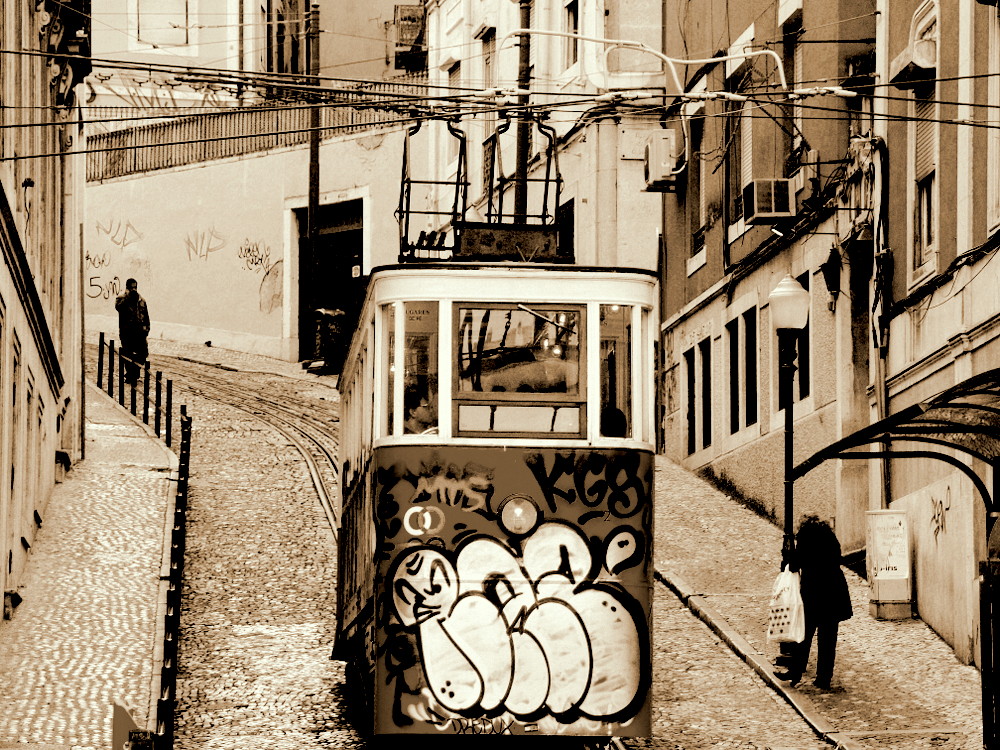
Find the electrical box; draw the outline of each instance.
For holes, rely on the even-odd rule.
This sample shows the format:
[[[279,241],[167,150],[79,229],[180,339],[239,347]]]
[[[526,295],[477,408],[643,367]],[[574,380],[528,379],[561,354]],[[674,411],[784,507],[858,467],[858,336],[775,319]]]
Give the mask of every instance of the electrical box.
[[[662,192],[672,190],[676,179],[674,172],[677,166],[676,133],[672,130],[659,130],[651,134],[646,144],[644,160],[644,176],[647,191]]]
[[[791,181],[785,177],[775,179],[755,179],[743,187],[743,212],[745,222],[751,224],[764,224],[792,217],[794,213],[794,202],[791,189]]]

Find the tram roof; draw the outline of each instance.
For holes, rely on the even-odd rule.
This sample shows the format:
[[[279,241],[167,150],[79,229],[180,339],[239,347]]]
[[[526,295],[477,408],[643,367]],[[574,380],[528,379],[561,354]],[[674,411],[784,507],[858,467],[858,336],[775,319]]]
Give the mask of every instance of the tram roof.
[[[397,271],[406,273],[428,271],[439,272],[443,270],[464,272],[475,271],[548,272],[630,274],[639,274],[656,278],[657,272],[653,270],[635,267],[599,266],[588,266],[564,263],[539,263],[516,261],[435,261],[416,263],[411,261],[406,263],[388,264],[374,267],[371,272],[371,276],[392,271]]]

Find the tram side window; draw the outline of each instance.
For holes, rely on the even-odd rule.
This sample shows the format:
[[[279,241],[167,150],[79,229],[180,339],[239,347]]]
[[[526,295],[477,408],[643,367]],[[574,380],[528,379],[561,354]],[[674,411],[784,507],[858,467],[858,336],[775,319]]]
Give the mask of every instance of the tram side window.
[[[437,358],[438,302],[408,302],[404,304],[405,324],[404,376],[403,381],[404,399],[403,430],[405,434],[427,434],[436,433],[438,428],[438,363]]]
[[[632,373],[631,369],[632,333],[632,307],[625,305],[600,305],[600,434],[606,437],[627,437],[632,434]]]
[[[542,433],[576,435],[583,429],[583,392],[580,373],[583,308],[578,306],[509,303],[477,306],[459,305],[456,310],[456,379],[457,429],[467,434],[488,433]]]
[[[386,402],[387,427],[385,434],[394,435],[395,415],[394,410],[395,402],[394,398],[395,390],[395,308],[393,304],[387,304],[382,306],[384,316],[385,348],[388,366],[386,370],[387,383],[384,391]]]

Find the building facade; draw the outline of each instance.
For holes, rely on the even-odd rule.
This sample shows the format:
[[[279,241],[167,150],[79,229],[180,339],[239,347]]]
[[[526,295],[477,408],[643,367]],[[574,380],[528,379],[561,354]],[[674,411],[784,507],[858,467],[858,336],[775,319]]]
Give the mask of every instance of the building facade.
[[[82,311],[80,280],[80,156],[73,153],[81,147],[74,94],[89,66],[89,3],[22,3],[7,1],[0,3],[0,31],[3,53],[0,68],[0,240],[4,260],[0,271],[0,542],[0,586],[4,592],[5,617],[20,600],[18,588],[35,535],[43,520],[51,488],[83,450]]]
[[[403,120],[391,107],[354,106],[424,96],[423,6],[363,5],[332,0],[316,3],[270,0],[266,3],[182,2],[169,4],[124,2],[102,10],[102,34],[95,39],[95,73],[89,77],[87,202],[85,295],[88,328],[118,334],[113,299],[128,278],[137,278],[153,317],[151,335],[262,353],[289,360],[316,359],[324,311],[350,313],[375,259],[394,259],[398,251],[393,213],[398,202]],[[307,208],[311,190],[309,133],[322,126],[318,159],[318,239],[314,248],[307,241]],[[311,78],[308,13],[318,10],[319,78]],[[320,98],[325,102],[316,121],[310,115]],[[149,195],[172,195],[171,201],[149,201]]]
[[[689,70],[684,95],[674,105],[671,126],[687,139],[687,169],[664,199],[667,262],[663,291],[663,330],[665,451],[687,467],[711,473],[782,521],[782,412],[777,406],[777,353],[768,295],[786,273],[797,279],[811,294],[809,323],[799,338],[794,410],[794,462],[997,367],[996,247],[1000,199],[995,172],[1000,149],[985,105],[997,104],[1000,42],[996,3],[885,0],[872,4],[802,0],[733,5],[705,0],[699,13],[666,13],[665,44],[670,56],[708,58],[742,50],[758,52],[751,63],[728,60]],[[995,487],[990,459],[972,458],[957,448],[939,445],[936,450],[968,469],[932,457],[825,461],[795,482],[795,515],[814,512],[834,523],[845,552],[872,550],[867,511],[904,510],[911,556],[909,596],[914,608],[967,662],[978,658],[978,563],[986,557],[986,509],[970,474]],[[891,444],[897,455],[927,447],[915,440]]]
[[[867,175],[873,148],[858,157],[856,144],[875,135],[869,116],[870,97],[790,92],[872,74],[875,17],[859,3],[801,2],[738,4],[703,2],[705,13],[667,13],[668,19],[687,18],[686,24],[666,27],[667,55],[690,59],[727,58],[715,63],[686,65],[685,94],[673,107],[672,127],[685,146],[686,167],[664,198],[667,261],[663,292],[663,329],[665,452],[691,469],[709,471],[782,520],[782,412],[778,407],[777,348],[767,297],[784,275],[793,276],[810,294],[810,316],[800,338],[793,394],[797,460],[869,422],[868,274],[861,268],[874,253],[868,228],[875,219],[871,180],[859,180],[851,211],[842,211],[841,193],[856,172]],[[868,484],[864,468],[829,464],[814,471],[797,486],[797,513],[814,512],[834,522],[845,550],[864,548]]]

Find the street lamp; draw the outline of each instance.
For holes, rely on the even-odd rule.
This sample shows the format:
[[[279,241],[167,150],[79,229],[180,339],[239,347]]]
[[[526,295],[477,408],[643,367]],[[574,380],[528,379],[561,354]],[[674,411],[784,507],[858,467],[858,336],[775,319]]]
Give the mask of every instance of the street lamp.
[[[786,275],[768,296],[771,323],[776,331],[778,344],[779,388],[779,408],[784,410],[784,536],[782,550],[782,566],[788,563],[794,547],[794,535],[792,526],[793,506],[793,479],[792,474],[793,462],[792,445],[793,437],[792,390],[794,373],[796,368],[797,338],[809,319],[810,294],[790,275]]]

